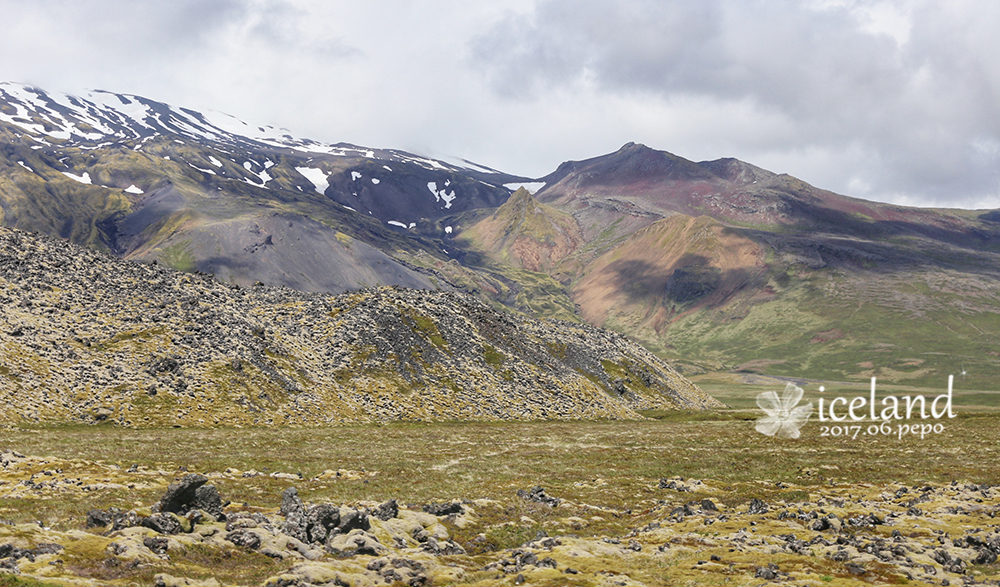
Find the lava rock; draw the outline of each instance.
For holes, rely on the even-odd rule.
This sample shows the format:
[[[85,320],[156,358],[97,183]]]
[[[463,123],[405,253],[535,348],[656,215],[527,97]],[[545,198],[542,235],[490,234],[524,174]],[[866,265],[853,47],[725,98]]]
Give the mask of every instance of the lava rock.
[[[545,504],[556,508],[561,503],[561,499],[547,495],[543,487],[539,486],[535,486],[528,491],[522,490],[517,491],[518,496],[526,500]]]
[[[423,507],[423,511],[431,514],[435,516],[445,516],[453,514],[460,514],[464,513],[464,509],[461,504],[461,502],[455,502],[436,504],[428,504]]]
[[[393,518],[398,517],[399,509],[398,504],[396,499],[392,499],[379,505],[372,514],[372,516],[382,521],[386,521]]]

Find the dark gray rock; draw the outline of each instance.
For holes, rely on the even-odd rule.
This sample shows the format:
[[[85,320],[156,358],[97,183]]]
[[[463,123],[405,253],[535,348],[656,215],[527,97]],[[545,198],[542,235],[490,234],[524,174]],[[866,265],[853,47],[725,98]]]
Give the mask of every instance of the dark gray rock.
[[[341,520],[339,508],[331,505],[316,505],[309,508],[305,518],[306,526],[307,541],[311,543],[322,544],[326,542],[329,535],[335,530],[337,530]]]
[[[95,509],[87,512],[86,528],[105,527],[113,525],[114,518],[113,514],[109,511]]]
[[[350,509],[341,512],[340,519],[338,526],[340,533],[346,534],[355,529],[359,529],[365,531],[369,530],[371,526],[366,513],[355,509]]]
[[[152,509],[158,512],[169,512],[183,514],[194,508],[197,490],[208,482],[208,478],[199,474],[188,474],[181,479],[170,484],[158,503]]]
[[[195,491],[194,498],[190,505],[190,509],[199,509],[213,516],[219,521],[225,521],[226,517],[224,513],[224,507],[229,503],[223,503],[222,499],[217,489],[212,485],[206,485],[199,486]]]
[[[286,514],[286,520],[281,529],[281,532],[302,542],[309,542],[306,516],[304,512],[293,511]]]
[[[141,526],[151,529],[160,534],[165,534],[169,535],[181,533],[182,529],[181,523],[176,517],[166,513],[156,513],[142,520]]]
[[[767,513],[769,510],[768,506],[760,499],[755,498],[751,500],[748,511],[749,514],[760,514]]]
[[[112,532],[131,527],[139,526],[141,523],[141,519],[136,512],[132,511],[125,512],[117,508],[113,507],[106,510],[92,510],[88,512],[86,526],[89,530],[91,528],[106,527],[108,532]]]
[[[380,520],[385,521],[397,517],[399,512],[398,504],[396,499],[392,499],[379,505],[372,514],[372,516]]]
[[[168,549],[168,539],[164,537],[160,536],[158,537],[148,537],[144,538],[143,543],[144,546],[157,555],[162,555],[166,553]]]
[[[261,539],[257,534],[246,529],[241,529],[227,533],[225,539],[237,546],[251,550],[257,550],[261,545]]]
[[[997,561],[997,554],[988,548],[983,548],[978,551],[976,556],[972,559],[971,563],[978,565],[987,565],[992,564]]]
[[[517,490],[517,495],[526,500],[545,504],[555,508],[561,503],[561,499],[547,495],[543,487],[539,486],[535,486],[528,491],[522,490]]]
[[[461,504],[461,502],[455,502],[435,504],[434,503],[428,504],[423,507],[424,512],[437,516],[445,516],[453,514],[460,514],[464,513],[464,509]]]
[[[289,487],[282,494],[281,504],[279,514],[287,517],[291,513],[305,514],[305,507],[303,502],[298,496],[297,488],[293,487]]]

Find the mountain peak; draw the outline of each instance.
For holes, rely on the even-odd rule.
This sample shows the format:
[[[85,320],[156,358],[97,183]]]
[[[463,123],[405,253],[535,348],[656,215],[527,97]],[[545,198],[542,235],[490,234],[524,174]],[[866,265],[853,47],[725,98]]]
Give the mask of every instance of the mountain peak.
[[[729,157],[709,161],[699,162],[698,165],[727,181],[739,184],[750,184],[776,177],[775,173],[734,158]]]
[[[91,90],[80,96],[47,91],[33,86],[11,82],[0,82],[0,124],[8,123],[44,146],[58,145],[92,148],[96,145],[115,145],[162,136],[169,136],[228,148],[251,149],[267,149],[310,156],[327,155],[342,157],[361,157],[391,163],[412,163],[433,171],[464,172],[495,186],[524,178],[503,173],[468,161],[448,162],[397,150],[362,147],[342,142],[331,144],[310,139],[293,137],[287,129],[266,125],[252,125],[226,113],[211,110],[201,111],[171,105],[135,95],[114,93],[106,90]]]

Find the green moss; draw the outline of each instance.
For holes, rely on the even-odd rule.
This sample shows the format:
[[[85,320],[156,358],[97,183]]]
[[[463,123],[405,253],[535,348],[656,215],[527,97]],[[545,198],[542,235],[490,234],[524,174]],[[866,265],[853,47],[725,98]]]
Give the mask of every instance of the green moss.
[[[411,308],[400,307],[399,309],[404,319],[411,327],[414,331],[423,335],[429,339],[433,344],[442,350],[448,351],[448,346],[446,341],[440,333],[435,323],[431,318],[424,315]]]
[[[191,245],[191,240],[189,239],[166,247],[159,255],[158,260],[163,263],[176,270],[190,272],[195,270],[195,259],[190,249]]]
[[[59,584],[24,577],[20,577],[13,575],[0,574],[0,587],[59,587]]]
[[[483,346],[483,357],[486,363],[497,368],[501,367],[505,361],[504,355],[491,345],[485,344]]]
[[[124,343],[136,340],[138,338],[154,337],[166,334],[166,327],[154,327],[156,328],[120,332],[114,335],[110,339],[101,342],[91,347],[95,352],[102,352],[116,349]]]
[[[566,343],[556,342],[546,342],[546,346],[551,355],[561,360],[565,360],[568,355],[568,346]]]
[[[495,550],[501,550],[515,548],[520,546],[529,541],[536,539],[543,528],[537,524],[506,524],[493,528],[486,532],[487,544]]]

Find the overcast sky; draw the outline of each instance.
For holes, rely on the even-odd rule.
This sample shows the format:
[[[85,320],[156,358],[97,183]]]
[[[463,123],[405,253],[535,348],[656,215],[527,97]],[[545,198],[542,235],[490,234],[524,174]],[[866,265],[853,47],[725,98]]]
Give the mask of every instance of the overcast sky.
[[[977,0],[920,1],[588,0],[372,0],[367,2],[328,0],[1,0],[0,78],[71,94],[96,89],[135,94],[181,106],[225,111],[253,124],[275,124],[303,137],[467,159],[519,175],[538,176],[551,172],[561,161],[597,157],[633,140],[698,161],[732,156],[847,195],[914,205],[1000,208],[1000,2]]]

